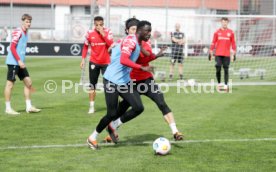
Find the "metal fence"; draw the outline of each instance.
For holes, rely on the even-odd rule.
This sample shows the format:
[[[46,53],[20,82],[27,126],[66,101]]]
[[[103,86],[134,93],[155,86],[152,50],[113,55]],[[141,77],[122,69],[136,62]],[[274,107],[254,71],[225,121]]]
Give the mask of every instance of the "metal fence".
[[[0,37],[1,41],[9,41],[12,29],[20,26],[20,18],[23,13],[29,13],[33,16],[32,27],[29,34],[31,42],[50,42],[54,41],[65,42],[82,42],[86,31],[93,26],[92,19],[94,15],[102,15],[105,19],[105,26],[110,27],[116,38],[124,36],[124,21],[128,18],[134,16],[139,19],[148,20],[152,23],[152,36],[160,42],[170,42],[170,34],[174,29],[175,23],[180,23],[182,31],[186,33],[189,43],[209,43],[211,38],[212,31],[217,27],[218,19],[214,16],[222,15],[226,15],[230,16],[237,15],[269,16],[273,18],[266,22],[261,22],[252,17],[248,22],[258,22],[250,28],[252,32],[256,29],[263,29],[270,28],[271,36],[271,42],[275,44],[276,34],[275,28],[276,24],[275,18],[276,14],[276,0],[230,0],[226,1],[216,0],[157,0],[145,1],[123,0],[85,0],[81,1],[67,0],[43,0],[39,1],[23,0],[0,0]],[[231,22],[231,25],[236,31],[239,38],[244,32],[241,27],[247,26],[245,20],[240,21],[237,16],[234,21]]]

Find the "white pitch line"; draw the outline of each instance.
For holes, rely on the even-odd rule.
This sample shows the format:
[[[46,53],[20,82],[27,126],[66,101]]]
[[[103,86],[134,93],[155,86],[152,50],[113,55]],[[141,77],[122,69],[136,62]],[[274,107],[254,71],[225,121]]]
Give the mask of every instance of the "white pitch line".
[[[173,144],[180,144],[199,143],[220,142],[250,142],[269,141],[276,141],[276,138],[257,138],[253,139],[215,139],[197,140],[192,140],[174,141],[169,141]],[[22,146],[14,146],[0,147],[0,150],[4,150],[23,149],[34,149],[53,148],[71,148],[84,147],[88,145],[86,144],[67,144],[63,145],[40,145]],[[151,144],[154,142],[152,141],[146,141],[142,142],[127,142],[117,143],[120,145],[146,145]],[[99,143],[100,146],[112,146],[115,144],[111,143]]]

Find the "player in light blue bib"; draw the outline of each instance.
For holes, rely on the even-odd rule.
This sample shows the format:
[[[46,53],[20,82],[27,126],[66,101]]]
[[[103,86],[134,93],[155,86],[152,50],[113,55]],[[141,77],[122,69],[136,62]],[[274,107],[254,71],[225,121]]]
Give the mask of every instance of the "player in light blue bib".
[[[110,136],[115,143],[118,143],[112,126],[109,126],[110,123],[116,116],[118,105],[118,99],[120,95],[124,99],[130,104],[131,108],[117,120],[118,125],[113,127],[119,127],[120,125],[129,121],[136,117],[143,112],[144,108],[139,94],[134,87],[131,81],[130,76],[130,72],[133,68],[146,71],[152,71],[152,66],[144,66],[135,63],[139,56],[140,52],[140,48],[141,42],[149,39],[151,35],[151,23],[147,21],[139,21],[134,18],[130,18],[132,19],[127,20],[126,25],[133,26],[137,27],[136,35],[128,35],[121,43],[117,45],[112,49],[111,62],[109,66],[108,66],[104,75],[104,84],[107,112],[107,113],[99,122],[96,128],[87,140],[88,145],[93,149],[98,149],[97,138],[98,134],[100,133],[107,127]]]
[[[11,101],[11,97],[12,89],[16,80],[16,74],[19,78],[19,79],[23,81],[25,85],[24,89],[24,93],[26,102],[26,112],[29,113],[35,113],[40,111],[40,109],[35,108],[31,103],[31,94],[34,90],[32,86],[32,82],[27,69],[25,65],[25,57],[28,39],[27,32],[31,25],[32,17],[28,14],[24,14],[21,19],[22,20],[22,24],[21,28],[19,28],[15,29],[12,33],[12,39],[6,60],[7,68],[8,66],[7,80],[4,93],[5,94],[6,108],[5,113],[11,115],[17,115],[21,114],[12,109],[10,99]]]

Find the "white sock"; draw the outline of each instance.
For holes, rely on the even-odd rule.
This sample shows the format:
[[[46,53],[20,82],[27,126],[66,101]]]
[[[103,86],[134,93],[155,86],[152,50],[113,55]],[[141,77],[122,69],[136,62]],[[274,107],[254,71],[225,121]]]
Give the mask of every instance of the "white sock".
[[[90,101],[90,107],[93,107],[95,103],[94,101]]]
[[[97,137],[99,134],[95,129],[92,134],[89,136],[93,142],[94,141],[97,140]]]
[[[123,124],[121,120],[120,119],[119,117],[117,120],[113,121],[114,130],[115,129],[119,128],[122,124]]]
[[[117,129],[114,121],[111,121],[110,124],[112,128],[116,130]]]
[[[178,132],[178,130],[176,126],[176,123],[170,123],[169,125],[171,129],[173,134],[176,134],[174,133]]]
[[[26,109],[30,109],[32,107],[31,102],[31,100],[26,100]]]
[[[6,104],[6,110],[11,110],[11,105],[10,101],[7,101]]]

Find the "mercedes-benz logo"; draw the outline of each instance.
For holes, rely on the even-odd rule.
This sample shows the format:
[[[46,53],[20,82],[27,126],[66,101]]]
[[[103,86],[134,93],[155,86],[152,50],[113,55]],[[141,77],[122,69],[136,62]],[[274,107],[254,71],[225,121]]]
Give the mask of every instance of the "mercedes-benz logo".
[[[81,51],[81,46],[78,44],[73,44],[70,48],[71,54],[77,56],[75,55],[79,55]]]

